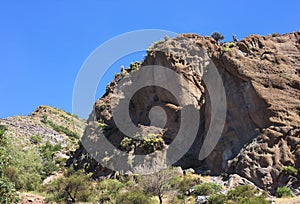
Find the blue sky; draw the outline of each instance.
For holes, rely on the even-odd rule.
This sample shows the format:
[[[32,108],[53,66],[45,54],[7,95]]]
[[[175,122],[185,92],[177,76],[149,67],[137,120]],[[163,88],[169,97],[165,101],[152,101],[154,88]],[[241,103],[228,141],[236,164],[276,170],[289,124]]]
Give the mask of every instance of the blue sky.
[[[271,0],[253,0],[249,1],[237,0],[220,0],[210,1],[188,0],[183,1],[157,0],[148,1],[134,0],[81,0],[75,1],[59,0],[29,1],[1,0],[0,5],[0,46],[1,50],[0,61],[1,78],[0,83],[1,98],[0,103],[0,118],[16,115],[27,115],[40,105],[44,104],[54,106],[72,113],[72,96],[74,83],[81,66],[92,51],[106,41],[115,36],[123,33],[140,29],[164,29],[179,33],[197,33],[201,35],[209,35],[215,31],[221,32],[227,40],[231,40],[231,34],[235,33],[240,39],[250,34],[259,34],[264,35],[277,32],[282,33],[292,32],[298,30],[300,25],[300,1],[296,0],[275,1]],[[116,63],[114,70],[118,70],[121,62],[127,65],[130,61],[141,60],[144,53],[140,53]],[[106,85],[112,78],[112,72],[105,75],[99,87],[98,96],[104,91]]]

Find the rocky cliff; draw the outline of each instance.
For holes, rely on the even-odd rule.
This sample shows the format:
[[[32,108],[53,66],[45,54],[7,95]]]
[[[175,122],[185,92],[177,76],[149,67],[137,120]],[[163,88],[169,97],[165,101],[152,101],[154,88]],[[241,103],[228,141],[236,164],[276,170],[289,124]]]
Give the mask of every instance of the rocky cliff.
[[[107,138],[116,148],[131,155],[131,161],[118,161],[131,164],[135,162],[133,155],[149,154],[157,158],[156,162],[164,158],[163,153],[176,139],[174,135],[182,134],[186,136],[193,133],[192,127],[187,128],[181,133],[182,118],[185,106],[190,106],[193,112],[199,113],[200,117],[194,142],[189,140],[191,146],[188,150],[174,165],[179,165],[185,168],[193,167],[200,173],[219,175],[224,172],[229,173],[236,173],[252,181],[258,186],[273,193],[278,186],[287,185],[294,189],[298,188],[300,184],[298,170],[300,166],[300,39],[300,31],[291,34],[265,36],[251,35],[240,41],[227,43],[217,43],[212,37],[204,37],[194,34],[184,34],[172,39],[154,44],[147,54],[143,62],[133,64],[116,76],[107,88],[106,94],[95,103],[94,110],[91,114],[84,134],[83,141],[101,141],[102,136]],[[138,134],[143,139],[130,138],[120,130],[112,113],[127,96],[127,90],[134,85],[134,76],[150,65],[159,65],[176,72],[179,76],[173,83],[179,87],[177,95],[182,104],[178,103],[178,98],[164,88],[151,86],[139,90],[130,98],[129,113],[132,123],[142,131]],[[214,64],[222,80],[226,98],[226,119],[220,137],[212,152],[203,160],[198,159],[206,139],[209,128],[219,128],[217,123],[210,127],[213,108],[211,99],[214,89],[209,93],[205,76],[210,70],[209,63]],[[78,168],[84,167],[88,171],[93,172],[95,177],[110,174],[110,170],[91,158],[84,145],[76,150],[71,161]],[[104,149],[98,149],[92,156],[100,154],[108,164],[113,156],[107,155]],[[167,78],[162,72],[159,76],[148,76],[149,80],[159,81]],[[152,119],[166,117],[165,125],[159,120],[153,123]],[[159,108],[158,111],[152,111],[153,107]]]

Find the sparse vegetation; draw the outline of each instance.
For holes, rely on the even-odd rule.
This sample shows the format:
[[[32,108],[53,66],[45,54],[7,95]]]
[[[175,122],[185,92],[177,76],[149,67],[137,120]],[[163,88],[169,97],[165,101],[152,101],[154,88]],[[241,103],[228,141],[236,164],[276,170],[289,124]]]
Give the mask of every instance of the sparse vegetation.
[[[163,200],[163,196],[165,195],[166,191],[170,189],[170,185],[169,184],[170,180],[174,177],[174,172],[171,170],[173,169],[164,169],[149,175],[143,176],[140,182],[141,183],[143,187],[143,191],[148,195],[153,196],[157,196],[159,200],[159,203],[162,204]]]
[[[226,203],[246,204],[266,204],[270,203],[266,200],[266,194],[262,192],[260,192],[252,186],[248,185],[242,185],[244,186],[239,186],[229,191],[226,197]]]
[[[116,203],[129,204],[149,204],[153,203],[149,197],[145,195],[142,191],[138,190],[134,190],[134,191],[122,193],[117,196]]]
[[[283,167],[282,168],[282,173],[289,175],[296,176],[297,176],[298,172],[298,170],[292,166],[285,166]]]
[[[276,191],[277,197],[281,198],[282,197],[292,197],[293,195],[291,190],[289,190],[291,189],[285,186],[282,187],[278,187]]]
[[[217,43],[218,43],[225,38],[224,37],[224,36],[218,32],[215,32],[210,36],[214,38]]]
[[[55,131],[66,134],[67,136],[77,139],[79,139],[80,136],[79,135],[77,132],[74,132],[70,130],[66,127],[62,126],[56,124],[50,120],[47,120],[47,122]]]
[[[42,139],[43,138],[39,135],[33,135],[30,137],[30,141],[34,144],[36,144],[41,143]]]
[[[0,125],[0,203],[7,204],[16,203],[19,201],[18,194],[15,188],[15,184],[6,176],[6,172],[9,168],[11,155],[7,153],[6,148],[7,143],[8,145],[8,141],[5,135],[5,131],[7,130],[5,126]]]
[[[140,67],[141,63],[139,62],[134,62],[130,64],[130,69],[132,70],[136,70]]]
[[[92,201],[92,187],[89,182],[89,176],[84,173],[80,171],[78,171],[73,174],[69,176],[59,178],[53,182],[47,187],[47,192],[51,195],[47,198],[51,201],[60,202],[67,201],[75,203],[73,202],[87,202]]]
[[[197,195],[209,195],[218,193],[222,190],[222,186],[211,182],[206,182],[208,183],[202,183],[193,187],[194,190],[194,194]]]
[[[280,35],[281,34],[277,32],[275,33],[274,33],[270,36],[275,37],[279,37]]]

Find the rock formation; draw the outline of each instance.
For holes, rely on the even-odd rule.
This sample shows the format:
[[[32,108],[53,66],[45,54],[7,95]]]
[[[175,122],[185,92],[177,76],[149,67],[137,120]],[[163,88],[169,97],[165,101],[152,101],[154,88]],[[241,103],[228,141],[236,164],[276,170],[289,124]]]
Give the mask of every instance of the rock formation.
[[[191,147],[181,159],[174,164],[187,168],[191,167],[202,173],[209,173],[215,175],[219,175],[223,172],[238,174],[255,183],[258,187],[273,192],[278,186],[289,185],[296,189],[300,184],[300,173],[289,173],[285,168],[294,168],[298,170],[300,166],[300,64],[300,31],[275,37],[271,35],[265,36],[251,35],[238,42],[219,44],[211,37],[204,37],[194,34],[184,34],[154,45],[140,65],[123,70],[121,74],[117,74],[104,95],[95,103],[94,110],[90,116],[83,140],[92,140],[92,135],[103,131],[105,136],[116,147],[125,152],[143,154],[156,153],[157,158],[163,158],[156,152],[161,152],[171,144],[179,130],[181,123],[179,119],[185,106],[190,106],[201,115],[198,127],[198,132]],[[111,111],[122,101],[128,87],[133,83],[131,77],[148,65],[159,65],[175,71],[182,77],[175,81],[180,88],[180,98],[183,102],[184,106],[181,106],[174,96],[169,91],[159,87],[147,87],[136,92],[131,99],[129,107],[130,118],[133,124],[141,129],[145,135],[153,134],[154,145],[147,146],[145,141],[125,139],[127,136],[118,129]],[[210,124],[212,106],[209,93],[203,79],[210,68],[207,63],[211,59],[222,79],[226,95],[226,119],[222,134],[216,146],[206,159],[198,161],[198,156]],[[104,167],[90,157],[83,145],[74,154],[72,161],[79,168],[83,167],[88,171],[93,172],[95,177],[109,174],[110,170]],[[167,118],[165,126],[161,127],[152,123],[150,111],[154,106],[163,109]],[[127,84],[119,82],[126,77]],[[161,76],[151,76],[156,80]],[[162,117],[160,114],[152,117]]]

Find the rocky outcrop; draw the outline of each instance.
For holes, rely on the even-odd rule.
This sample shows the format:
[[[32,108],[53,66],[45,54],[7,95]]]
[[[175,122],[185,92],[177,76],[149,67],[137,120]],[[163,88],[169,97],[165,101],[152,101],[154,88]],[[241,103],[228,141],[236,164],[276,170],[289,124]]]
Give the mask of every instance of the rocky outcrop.
[[[115,147],[128,152],[141,152],[137,150],[145,146],[143,142],[130,142],[130,148],[126,149],[121,145],[127,135],[120,131],[117,127],[112,112],[126,96],[126,91],[133,83],[133,75],[149,65],[159,65],[175,71],[182,77],[172,82],[179,86],[179,100],[184,102],[182,107],[177,100],[168,90],[157,87],[148,87],[136,92],[131,99],[129,107],[129,113],[133,124],[149,133],[154,133],[157,138],[163,138],[163,143],[158,148],[148,147],[147,153],[160,152],[168,148],[174,140],[173,136],[178,134],[181,123],[179,119],[185,106],[191,106],[201,117],[197,128],[199,129],[191,147],[175,165],[179,165],[185,168],[193,167],[198,171],[218,175],[223,172],[236,173],[255,183],[259,187],[273,192],[279,186],[289,184],[297,189],[299,175],[288,175],[281,170],[289,165],[299,170],[300,114],[300,31],[275,37],[267,36],[251,35],[238,42],[219,44],[211,37],[204,37],[194,34],[184,34],[172,39],[157,44],[148,53],[141,65],[122,71],[110,84],[105,95],[95,103],[94,110],[90,116],[84,139],[90,140],[97,137],[97,131],[103,132]],[[209,93],[204,79],[210,68],[210,58],[222,79],[226,95],[226,121],[220,139],[211,153],[203,160],[197,160],[210,125],[212,106]],[[84,167],[98,176],[110,172],[93,159],[83,156],[89,154],[82,145],[75,153],[72,162],[76,164],[78,168]],[[165,112],[167,120],[165,125],[161,126],[153,124],[149,113],[153,107],[160,107]],[[157,81],[166,76],[162,74],[158,76],[149,76],[152,80]],[[163,115],[154,115],[153,118],[161,118]],[[128,83],[120,83],[125,77]],[[186,128],[187,132],[192,131]]]

